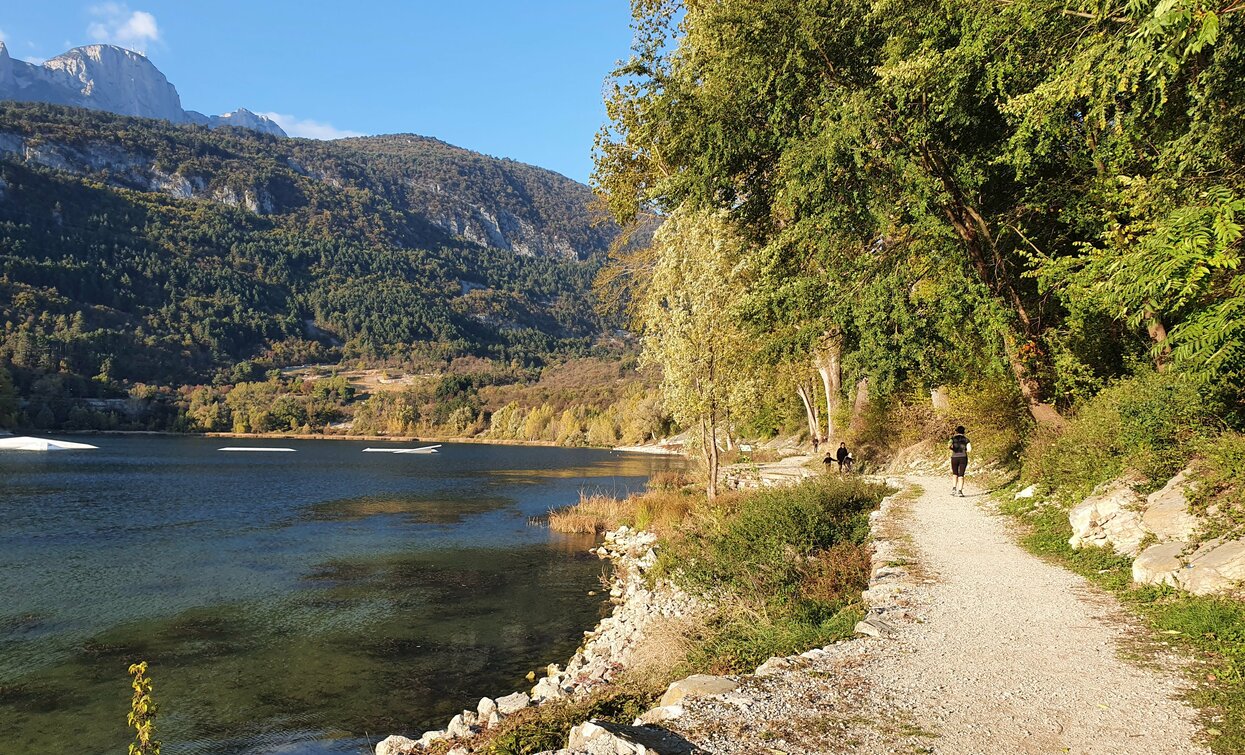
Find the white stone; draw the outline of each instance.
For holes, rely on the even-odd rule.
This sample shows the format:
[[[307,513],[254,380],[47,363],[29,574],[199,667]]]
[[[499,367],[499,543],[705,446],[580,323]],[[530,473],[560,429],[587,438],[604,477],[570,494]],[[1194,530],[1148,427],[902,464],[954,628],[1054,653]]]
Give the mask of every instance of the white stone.
[[[1134,581],[1141,584],[1154,584],[1179,586],[1181,573],[1185,565],[1179,557],[1188,546],[1186,542],[1174,541],[1151,545],[1139,554],[1132,565],[1132,576]]]
[[[420,742],[398,735],[391,735],[377,744],[374,751],[376,755],[409,755],[421,749]]]
[[[1184,470],[1171,479],[1162,489],[1149,495],[1146,501],[1146,509],[1142,517],[1143,525],[1161,541],[1178,540],[1186,541],[1191,539],[1199,526],[1199,519],[1189,512],[1186,493],[1192,484],[1188,477],[1188,470]]]
[[[494,710],[489,713],[485,722],[485,726],[490,729],[496,728],[502,722],[503,716],[496,710]]]
[[[895,628],[887,622],[877,617],[870,617],[857,623],[853,629],[856,633],[878,638],[888,637],[894,634]]]
[[[1028,486],[1014,495],[1014,499],[1025,499],[1034,497],[1037,491],[1037,485],[1036,484]]]
[[[725,677],[701,674],[697,674],[672,683],[658,702],[661,707],[671,706],[679,703],[687,697],[693,697],[719,694],[733,690],[737,687],[738,683]]]
[[[453,739],[470,737],[473,733],[470,727],[464,720],[462,714],[457,714],[451,720],[447,726],[446,731],[448,738]]]
[[[684,714],[684,709],[682,705],[674,705],[655,707],[644,713],[634,721],[636,726],[650,724],[655,724],[675,719]]]
[[[1073,530],[1069,543],[1074,548],[1111,546],[1118,554],[1134,556],[1140,551],[1140,545],[1149,533],[1143,525],[1140,510],[1144,500],[1133,489],[1130,478],[1120,478],[1107,483],[1069,512],[1068,517]]]
[[[1217,539],[1205,544],[1188,559],[1187,567],[1181,577],[1182,586],[1190,592],[1200,595],[1219,593],[1234,589],[1245,582],[1245,540],[1222,541]]]
[[[422,734],[419,741],[419,745],[426,748],[436,742],[446,740],[450,738],[447,730],[436,730],[432,731],[427,731]]]
[[[481,720],[487,720],[490,714],[498,710],[496,702],[492,699],[484,696],[478,703],[477,708],[477,717]]]

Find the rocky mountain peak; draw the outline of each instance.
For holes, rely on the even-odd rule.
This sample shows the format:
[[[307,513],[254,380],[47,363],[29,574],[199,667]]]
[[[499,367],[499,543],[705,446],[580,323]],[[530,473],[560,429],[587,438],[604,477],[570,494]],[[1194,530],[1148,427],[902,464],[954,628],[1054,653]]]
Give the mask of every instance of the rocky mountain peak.
[[[210,117],[183,109],[178,91],[145,55],[116,45],[96,44],[73,48],[39,65],[13,60],[0,42],[0,100],[39,102],[108,111],[122,115],[161,119],[176,123],[195,123],[213,128],[223,126],[247,128],[283,137],[287,134],[274,122],[243,108],[224,115]]]
[[[96,44],[72,49],[45,62],[42,67],[54,76],[61,85],[81,98],[85,106],[125,115],[159,118],[176,122],[184,121],[184,113],[177,90],[143,54],[112,45]]]

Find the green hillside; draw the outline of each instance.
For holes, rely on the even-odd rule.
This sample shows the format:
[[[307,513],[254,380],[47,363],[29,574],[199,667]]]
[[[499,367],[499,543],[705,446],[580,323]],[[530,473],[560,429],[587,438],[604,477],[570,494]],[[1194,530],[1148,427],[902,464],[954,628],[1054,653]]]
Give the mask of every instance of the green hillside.
[[[256,358],[273,367],[316,361],[479,355],[524,361],[588,351],[604,325],[592,310],[589,285],[617,228],[593,219],[589,188],[546,170],[461,150],[436,140],[405,135],[324,142],[276,138],[238,129],[210,130],[46,105],[0,103],[0,363],[9,363],[21,386],[48,374],[98,396],[120,381],[173,385],[235,378]]]

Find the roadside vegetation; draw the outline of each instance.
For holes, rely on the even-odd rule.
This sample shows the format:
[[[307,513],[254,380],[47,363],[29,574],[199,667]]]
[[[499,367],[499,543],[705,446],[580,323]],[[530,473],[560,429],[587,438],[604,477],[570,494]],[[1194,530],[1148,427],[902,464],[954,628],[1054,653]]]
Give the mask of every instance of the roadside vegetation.
[[[883,485],[821,477],[793,487],[721,494],[711,501],[702,489],[678,472],[653,477],[648,491],[621,500],[585,493],[577,505],[549,514],[552,528],[566,532],[599,532],[626,524],[660,534],[659,562],[653,574],[705,598],[711,608],[705,616],[676,630],[682,636],[663,640],[669,646],[658,667],[633,668],[624,679],[582,701],[561,701],[528,709],[489,732],[482,752],[517,755],[564,747],[570,728],[592,717],[625,724],[653,706],[670,681],[694,673],[745,673],[771,657],[792,654],[851,636],[856,622],[864,616],[860,595],[867,586],[870,569],[868,516],[888,491]]]

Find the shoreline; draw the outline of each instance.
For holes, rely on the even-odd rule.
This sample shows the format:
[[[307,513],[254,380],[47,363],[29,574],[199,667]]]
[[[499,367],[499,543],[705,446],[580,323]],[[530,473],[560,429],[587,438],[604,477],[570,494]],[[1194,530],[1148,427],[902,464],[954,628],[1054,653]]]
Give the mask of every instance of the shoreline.
[[[656,535],[624,526],[606,533],[600,545],[588,551],[613,565],[608,594],[615,608],[584,633],[584,642],[564,666],[552,662],[546,668],[546,673],[528,692],[518,691],[496,698],[482,697],[475,710],[464,710],[452,718],[443,729],[427,731],[417,740],[401,735],[389,735],[375,746],[375,755],[410,755],[427,751],[437,743],[452,743],[454,747],[450,752],[460,755],[473,752],[474,737],[496,727],[506,718],[527,709],[562,700],[582,698],[610,684],[621,674],[635,667],[637,651],[641,653],[649,631],[655,625],[691,616],[702,608],[701,601],[664,580],[649,587],[646,573],[657,564]]]
[[[476,436],[431,436],[313,433],[308,434],[272,432],[268,433],[250,433],[218,432],[196,433],[159,430],[53,430],[44,432],[48,435],[81,436],[155,436],[203,438],[295,440],[388,442],[399,443],[422,442],[560,448],[604,450],[620,452],[672,456],[687,456],[683,450],[669,445],[645,444],[630,446],[571,446],[560,444],[554,441],[495,438]]]

